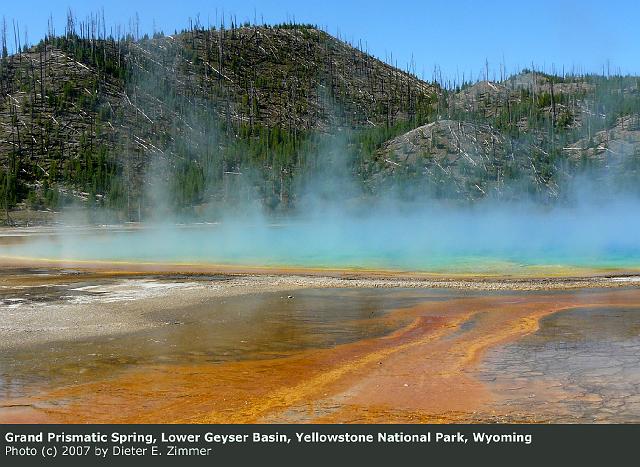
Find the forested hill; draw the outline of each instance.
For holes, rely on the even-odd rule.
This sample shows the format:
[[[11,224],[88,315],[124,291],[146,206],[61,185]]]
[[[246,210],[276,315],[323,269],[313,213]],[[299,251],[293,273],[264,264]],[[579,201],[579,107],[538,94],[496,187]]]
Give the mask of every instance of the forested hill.
[[[241,183],[256,186],[266,205],[288,207],[292,180],[318,144],[310,142],[313,135],[358,128],[378,128],[383,138],[388,129],[411,121],[424,122],[431,116],[438,89],[361,51],[312,26],[244,27],[205,29],[195,26],[183,33],[134,39],[131,35],[117,39],[101,36],[94,24],[71,24],[63,37],[51,37],[19,54],[4,57],[0,62],[0,152],[3,206],[11,208],[26,200],[32,208],[53,207],[76,198],[124,212],[126,218],[135,218],[152,199],[145,199],[145,185],[163,181],[172,205],[187,208],[238,190],[229,189],[245,171],[253,174]]]
[[[318,178],[356,181],[360,188],[348,193],[351,184],[331,184],[327,197],[378,196],[389,192],[414,199],[424,196],[470,201],[486,197],[516,197],[524,193],[546,202],[562,197],[562,181],[586,167],[621,169],[624,185],[638,182],[639,101],[637,77],[556,77],[528,70],[501,83],[481,82],[447,90],[387,64],[311,25],[251,26],[206,29],[196,25],[175,35],[109,37],[99,21],[79,23],[70,15],[64,36],[51,35],[33,47],[0,58],[0,205],[4,211],[3,222],[15,223],[22,213],[51,212],[71,203],[107,208],[117,220],[143,220],[154,207],[189,216],[211,215],[239,200],[256,199],[270,212],[295,210],[306,185],[318,185]]]

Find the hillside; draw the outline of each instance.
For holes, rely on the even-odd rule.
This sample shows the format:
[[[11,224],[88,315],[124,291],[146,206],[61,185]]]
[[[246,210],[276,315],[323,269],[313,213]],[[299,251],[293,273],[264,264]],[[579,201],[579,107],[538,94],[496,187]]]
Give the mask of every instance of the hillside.
[[[215,30],[196,28],[174,35],[139,39],[86,38],[72,32],[63,37],[50,38],[25,52],[2,59],[0,67],[0,157],[4,190],[4,206],[14,206],[27,198],[33,206],[56,206],[63,196],[95,202],[125,212],[128,219],[140,214],[141,207],[153,200],[144,200],[150,165],[174,192],[180,206],[202,203],[210,193],[225,189],[230,174],[239,174],[249,165],[265,185],[260,196],[285,200],[293,172],[300,169],[299,148],[312,132],[327,133],[337,129],[390,127],[410,121],[425,121],[440,90],[312,27],[281,27],[249,27]]]
[[[566,182],[588,170],[607,180],[623,180],[609,185],[638,190],[640,175],[639,129],[640,97],[638,77],[557,76],[526,70],[501,82],[480,81],[448,91],[393,67],[312,26],[293,25],[205,29],[199,26],[171,35],[108,37],[90,25],[71,24],[64,36],[46,38],[37,45],[0,60],[0,205],[5,211],[3,222],[12,223],[24,212],[50,212],[72,203],[105,208],[118,220],[142,220],[158,209],[187,216],[214,216],[237,201],[254,199],[273,212],[295,209],[299,191],[320,177],[349,179],[363,186],[356,196],[382,196],[389,190],[414,199],[423,196],[469,201],[487,198],[530,198],[547,203],[567,198]]]

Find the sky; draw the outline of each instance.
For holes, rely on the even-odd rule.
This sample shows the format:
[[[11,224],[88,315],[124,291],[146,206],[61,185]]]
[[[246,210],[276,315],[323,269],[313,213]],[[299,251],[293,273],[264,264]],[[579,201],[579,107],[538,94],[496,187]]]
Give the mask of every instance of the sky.
[[[452,0],[393,1],[327,0],[316,2],[303,2],[299,0],[265,0],[261,1],[195,0],[166,1],[160,0],[69,0],[65,2],[38,0],[12,2],[2,0],[0,15],[6,17],[11,40],[13,19],[20,24],[21,35],[27,30],[30,44],[36,42],[46,34],[48,17],[52,14],[57,34],[64,31],[66,11],[70,7],[80,19],[103,9],[108,24],[126,24],[138,13],[141,32],[153,32],[154,28],[169,33],[187,26],[190,18],[195,19],[198,15],[203,25],[219,23],[224,11],[228,25],[230,15],[235,15],[238,22],[253,21],[272,23],[292,21],[315,24],[332,34],[354,43],[361,41],[370,53],[402,68],[410,67],[419,77],[432,81],[435,69],[446,80],[459,82],[463,79],[483,79],[487,63],[490,79],[500,79],[502,68],[509,74],[531,66],[550,72],[600,72],[605,71],[640,74],[640,29],[637,25],[640,14],[640,2],[636,0],[582,0],[492,1]]]

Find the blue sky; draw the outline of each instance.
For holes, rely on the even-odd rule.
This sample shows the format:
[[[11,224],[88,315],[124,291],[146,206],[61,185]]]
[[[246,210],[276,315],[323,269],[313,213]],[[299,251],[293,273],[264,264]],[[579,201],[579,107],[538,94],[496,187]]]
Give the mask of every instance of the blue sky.
[[[446,78],[481,77],[487,60],[490,68],[490,78],[499,77],[502,63],[509,72],[532,65],[551,71],[579,69],[586,71],[600,71],[609,64],[611,70],[640,74],[640,0],[594,1],[590,0],[484,1],[461,0],[385,1],[372,0],[304,2],[300,0],[259,1],[191,0],[170,1],[155,0],[65,1],[3,1],[0,14],[7,18],[11,38],[11,20],[18,20],[22,31],[27,28],[30,42],[35,42],[45,34],[48,16],[52,13],[57,32],[63,32],[67,7],[71,9],[81,18],[104,7],[107,23],[127,24],[130,18],[139,13],[141,30],[151,32],[154,28],[168,32],[184,27],[199,13],[201,24],[214,23],[223,15],[235,14],[239,22],[256,18],[271,23],[292,20],[313,23],[345,39],[366,43],[369,51],[378,57],[396,62],[404,68],[413,60],[416,74],[430,80],[437,64]]]

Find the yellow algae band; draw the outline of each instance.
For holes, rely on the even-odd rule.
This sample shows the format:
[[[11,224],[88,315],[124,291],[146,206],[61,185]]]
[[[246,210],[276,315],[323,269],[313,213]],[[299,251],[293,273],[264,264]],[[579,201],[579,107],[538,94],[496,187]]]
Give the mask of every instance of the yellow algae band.
[[[620,276],[619,280],[634,281],[636,275],[640,275],[640,267],[597,267],[552,265],[554,266],[528,266],[493,268],[490,273],[479,266],[477,271],[449,271],[445,269],[439,271],[380,268],[310,267],[290,265],[280,266],[262,266],[247,264],[225,264],[202,262],[170,262],[129,260],[125,261],[46,258],[0,255],[0,267],[29,267],[72,268],[90,271],[109,272],[150,273],[200,273],[240,275],[249,274],[280,275],[300,274],[313,276],[374,277],[402,277],[420,279],[497,279],[520,278],[525,279],[548,278],[587,278],[591,277]]]

